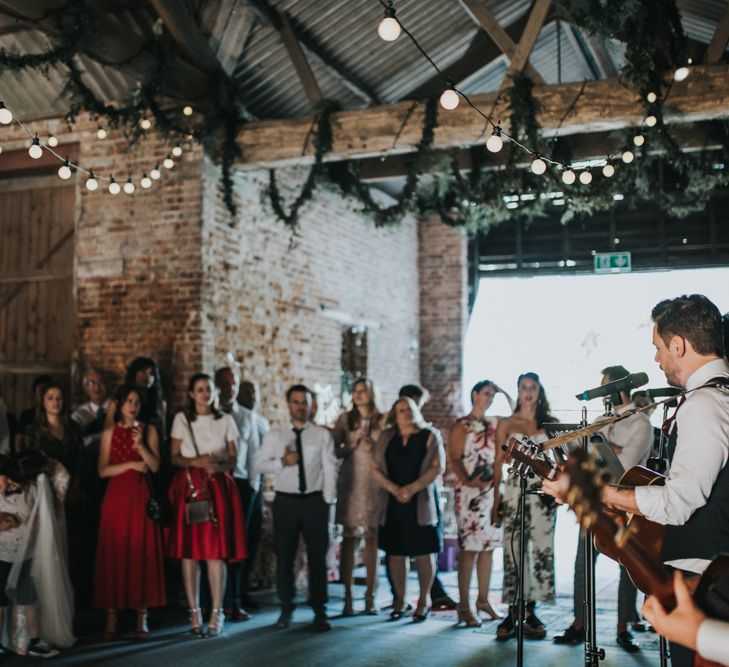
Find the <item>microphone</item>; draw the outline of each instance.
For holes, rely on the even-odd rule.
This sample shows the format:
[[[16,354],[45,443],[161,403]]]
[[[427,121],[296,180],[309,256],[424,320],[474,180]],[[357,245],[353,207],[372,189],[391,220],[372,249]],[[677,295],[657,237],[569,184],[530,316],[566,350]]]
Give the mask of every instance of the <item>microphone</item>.
[[[646,373],[635,373],[620,379],[583,392],[576,395],[576,399],[586,401],[600,397],[618,395],[620,392],[643,386],[648,383],[648,377]]]
[[[667,387],[665,388],[650,389],[644,390],[649,393],[651,397],[663,397],[674,396],[680,393],[682,391],[678,388],[674,387]]]

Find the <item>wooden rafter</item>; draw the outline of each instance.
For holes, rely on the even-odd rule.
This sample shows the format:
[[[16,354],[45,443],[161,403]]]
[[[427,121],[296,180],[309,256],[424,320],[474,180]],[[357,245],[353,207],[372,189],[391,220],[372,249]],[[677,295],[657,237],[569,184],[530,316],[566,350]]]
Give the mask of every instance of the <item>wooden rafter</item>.
[[[141,79],[154,65],[153,57],[144,51],[144,41],[142,37],[131,33],[112,18],[100,12],[96,12],[95,16],[98,26],[96,34],[90,36],[80,45],[82,51],[103,65],[111,66],[136,79]],[[204,71],[180,58],[175,57],[170,64],[167,75],[164,80],[161,94],[178,99],[191,99],[204,95],[207,89],[208,78]],[[55,24],[46,17],[47,11],[63,4],[63,0],[0,0],[0,11],[5,13],[31,28],[42,32],[52,39],[57,36]]]
[[[514,58],[517,46],[505,29],[499,23],[487,8],[483,5],[482,0],[459,0],[460,3],[474,22],[482,27],[488,34],[501,51],[510,61]],[[538,71],[529,63],[527,58],[524,68],[525,73],[530,77],[535,84],[541,84],[545,83]]]
[[[168,32],[177,45],[190,60],[198,64],[206,73],[211,74],[217,73],[222,69],[215,53],[193,18],[192,11],[187,0],[151,0],[152,5],[163,22]]]
[[[729,1],[717,26],[706,53],[706,64],[714,64],[720,61],[726,49],[729,38]]]
[[[368,104],[376,104],[378,100],[377,95],[363,82],[334,57],[291,16],[289,16],[292,30],[307,56],[313,62],[325,69],[330,75],[356,96]],[[281,33],[282,27],[281,14],[265,0],[240,0],[244,5],[250,9],[263,24],[270,26]]]
[[[511,80],[523,71],[527,63],[548,13],[552,0],[535,0],[524,32],[515,50],[511,59],[510,65],[502,83],[502,89],[511,85]]]
[[[644,117],[644,102],[636,92],[626,87],[620,79],[612,78],[584,83],[578,82],[535,87],[533,93],[540,110],[538,118],[544,133],[550,136],[557,132],[560,136],[611,130],[638,126]],[[411,102],[403,101],[384,106],[338,112],[332,116],[333,144],[327,160],[358,159],[388,154],[413,152],[421,138],[424,113],[423,105],[418,105],[413,111]],[[312,162],[314,147],[310,141],[311,117],[287,120],[265,121],[248,124],[239,133],[237,141],[243,156],[239,164],[244,167],[279,166]],[[729,114],[729,66],[697,66],[685,81],[675,83],[664,108],[664,120],[668,123],[685,123],[722,118]],[[442,149],[485,142],[489,135],[483,119],[466,105],[460,105],[455,111],[440,113],[434,136],[434,149]],[[473,101],[479,108],[487,110],[494,108],[493,117],[507,119],[509,115],[505,102],[496,92],[472,96]],[[393,142],[395,135],[399,138],[393,150]]]
[[[292,62],[309,101],[310,107],[314,110],[320,109],[323,102],[323,96],[310,64],[301,45],[298,40],[294,31],[288,14],[284,13],[281,16],[281,27],[280,34]]]

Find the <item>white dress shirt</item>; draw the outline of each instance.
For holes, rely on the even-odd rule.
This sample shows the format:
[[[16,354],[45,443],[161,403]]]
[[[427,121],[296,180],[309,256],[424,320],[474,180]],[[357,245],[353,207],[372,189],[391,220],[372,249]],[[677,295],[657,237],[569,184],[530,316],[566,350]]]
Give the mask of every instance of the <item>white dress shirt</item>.
[[[254,474],[254,465],[260,449],[259,433],[254,413],[248,409],[234,402],[229,413],[235,422],[239,432],[236,466],[233,473],[236,478],[248,480],[251,486],[257,491],[259,487],[259,475]]]
[[[644,486],[635,488],[635,498],[638,508],[649,520],[666,525],[684,525],[695,511],[705,505],[719,474],[729,459],[729,391],[721,388],[708,388],[687,394],[685,401],[676,414],[677,441],[668,477],[664,486]],[[729,364],[724,358],[706,363],[694,372],[687,381],[686,390],[694,389],[719,376],[729,377]],[[701,574],[711,561],[703,559],[683,559],[667,562],[673,567]]]
[[[180,452],[183,457],[192,458],[199,456],[195,449],[195,443],[200,456],[208,454],[214,457],[224,459],[227,455],[227,442],[238,442],[238,429],[231,415],[223,414],[218,420],[212,415],[197,415],[195,420],[189,423],[196,439],[194,444],[186,416],[184,412],[180,412],[175,415],[172,426],[171,437],[182,441]]]
[[[718,662],[718,663],[729,666],[729,622],[706,618],[700,625],[697,636],[697,651],[705,660]]]
[[[626,471],[637,465],[645,465],[649,456],[654,440],[653,428],[649,417],[644,413],[637,413],[621,421],[611,424],[601,431],[608,443],[622,449],[615,454]],[[632,402],[624,405],[617,406],[614,411],[617,416],[637,407]]]
[[[82,432],[86,433],[88,426],[93,423],[101,409],[107,410],[111,399],[107,399],[102,406],[91,401],[88,401],[80,405],[71,415],[71,419],[75,421],[81,428]],[[103,423],[102,428],[97,432],[84,435],[83,442],[86,447],[94,443],[100,442]]]
[[[327,428],[307,422],[301,434],[303,459],[306,482],[306,493],[321,491],[326,502],[335,503],[338,462],[334,452],[334,441],[331,433]],[[273,429],[264,436],[256,468],[258,473],[275,475],[274,491],[299,495],[299,465],[284,466],[281,459],[287,451],[296,452],[296,437],[291,423]]]

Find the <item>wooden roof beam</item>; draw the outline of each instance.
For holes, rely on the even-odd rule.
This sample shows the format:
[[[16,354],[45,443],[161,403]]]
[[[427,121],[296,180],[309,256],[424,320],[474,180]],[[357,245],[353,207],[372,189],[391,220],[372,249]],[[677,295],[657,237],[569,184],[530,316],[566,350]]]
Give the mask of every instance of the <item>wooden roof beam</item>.
[[[533,93],[540,110],[538,119],[546,136],[589,133],[639,126],[645,115],[644,100],[618,78],[585,82],[582,95],[577,96],[584,83],[576,82],[535,87]],[[402,101],[388,105],[339,112],[332,115],[333,146],[326,159],[331,161],[413,152],[421,138],[425,107],[421,103],[411,110],[412,102]],[[238,136],[237,143],[242,152],[241,167],[255,168],[312,163],[314,149],[313,142],[307,141],[313,120],[305,118],[256,122],[244,126]],[[684,123],[722,118],[729,114],[729,65],[695,66],[687,80],[674,83],[664,108],[664,120],[668,123]],[[434,135],[434,149],[442,149],[484,143],[489,135],[482,118],[465,104],[461,104],[455,111],[440,113]],[[494,107],[493,117],[508,119],[507,103],[496,92],[472,96],[473,102],[482,109],[489,110]],[[393,142],[395,135],[399,138],[393,150]],[[563,116],[571,107],[571,113],[563,120]]]
[[[724,13],[717,26],[711,41],[707,50],[705,60],[707,64],[714,64],[720,62],[729,41],[729,2],[727,2]]]
[[[511,59],[510,65],[502,83],[501,89],[509,87],[513,78],[523,72],[542,28],[546,19],[552,0],[535,0],[525,29]]]
[[[310,64],[298,40],[294,31],[288,14],[284,13],[281,16],[282,24],[280,32],[282,39],[309,101],[310,106],[313,112],[322,107],[324,100],[322,93]]]
[[[97,11],[95,18],[98,23],[98,31],[79,46],[83,52],[102,64],[113,67],[139,80],[143,78],[154,65],[153,57],[143,50],[144,42],[143,38],[130,33],[114,19]],[[179,99],[192,99],[202,96],[207,90],[208,76],[199,68],[176,57],[168,69],[168,75],[163,82],[162,94]],[[63,0],[0,0],[0,10],[22,22],[27,23],[30,28],[43,32],[52,40],[56,35],[56,27],[53,21],[45,17],[48,10],[63,5]]]
[[[482,0],[458,0],[466,12],[476,24],[482,27],[488,34],[501,51],[510,61],[514,58],[517,46],[504,28],[498,22],[487,8],[483,5]],[[524,68],[525,73],[530,77],[535,84],[545,84],[544,80],[537,70],[529,63],[527,58]]]
[[[343,86],[356,96],[368,104],[377,104],[378,100],[377,94],[355,75],[347,69],[343,63],[339,62],[312,36],[298,23],[294,17],[289,15],[290,28],[309,59],[324,69]],[[244,5],[250,9],[263,24],[272,27],[280,33],[283,29],[282,14],[269,4],[268,0],[240,0]]]

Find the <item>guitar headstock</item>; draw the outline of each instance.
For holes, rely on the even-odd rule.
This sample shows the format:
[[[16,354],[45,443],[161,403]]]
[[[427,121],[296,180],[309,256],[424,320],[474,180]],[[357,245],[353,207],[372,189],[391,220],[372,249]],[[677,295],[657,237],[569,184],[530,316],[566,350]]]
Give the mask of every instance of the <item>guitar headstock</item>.
[[[596,461],[588,456],[584,449],[577,447],[568,460],[565,467],[570,477],[570,486],[567,496],[567,502],[573,510],[583,528],[589,530],[596,524],[598,519],[603,514],[602,499],[602,489],[609,479],[609,475],[603,471]]]
[[[548,462],[541,457],[542,446],[534,441],[528,436],[520,434],[513,434],[502,448],[505,453],[505,460],[510,464],[509,473],[520,477],[526,477],[532,472],[542,478],[552,478],[555,468]]]

